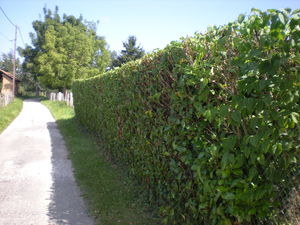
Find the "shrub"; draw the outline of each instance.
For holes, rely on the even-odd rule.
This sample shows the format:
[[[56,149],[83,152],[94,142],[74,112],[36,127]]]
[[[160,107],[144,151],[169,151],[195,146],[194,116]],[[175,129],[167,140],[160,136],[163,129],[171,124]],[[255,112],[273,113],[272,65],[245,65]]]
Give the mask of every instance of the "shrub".
[[[294,183],[299,184],[299,88],[300,84],[299,71],[300,25],[299,10],[292,12],[288,9],[282,11],[272,10],[264,12],[254,9],[248,17],[240,15],[237,21],[224,26],[210,28],[206,34],[197,34],[193,37],[177,42],[173,42],[164,49],[146,56],[140,60],[132,62],[94,78],[76,81],[73,85],[76,115],[81,122],[98,135],[114,157],[127,163],[133,173],[145,186],[151,199],[159,202],[167,224],[240,224],[255,223],[272,218],[280,221],[284,207]]]

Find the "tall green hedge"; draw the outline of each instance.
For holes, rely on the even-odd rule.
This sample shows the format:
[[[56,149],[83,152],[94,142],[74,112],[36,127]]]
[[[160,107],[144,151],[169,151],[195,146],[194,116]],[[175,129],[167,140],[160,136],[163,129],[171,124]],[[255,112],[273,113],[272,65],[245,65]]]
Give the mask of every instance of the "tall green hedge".
[[[76,115],[81,122],[98,135],[114,157],[128,164],[132,173],[145,185],[150,197],[161,205],[161,212],[167,224],[242,224],[273,223],[289,216],[287,207],[291,192],[295,184],[299,185],[299,165],[300,127],[299,123],[300,65],[300,27],[299,10],[292,12],[288,9],[282,11],[272,10],[264,12],[254,9],[249,16],[240,15],[236,21],[224,26],[211,28],[204,34],[197,34],[193,37],[177,42],[173,42],[164,49],[146,56],[140,60],[132,62],[94,78],[76,81],[73,86]]]

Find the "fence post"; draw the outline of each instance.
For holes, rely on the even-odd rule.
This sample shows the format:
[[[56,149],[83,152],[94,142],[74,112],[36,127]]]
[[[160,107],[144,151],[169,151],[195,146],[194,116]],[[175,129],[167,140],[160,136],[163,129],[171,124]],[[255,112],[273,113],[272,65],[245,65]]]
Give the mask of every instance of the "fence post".
[[[7,94],[0,94],[0,107],[3,107],[7,105],[12,102],[14,98],[13,94],[9,94],[11,93]]]
[[[73,93],[70,91],[66,91],[66,93],[64,94],[60,92],[57,93],[53,92],[47,93],[48,98],[52,101],[62,101],[66,102],[66,104],[72,107],[73,107]]]

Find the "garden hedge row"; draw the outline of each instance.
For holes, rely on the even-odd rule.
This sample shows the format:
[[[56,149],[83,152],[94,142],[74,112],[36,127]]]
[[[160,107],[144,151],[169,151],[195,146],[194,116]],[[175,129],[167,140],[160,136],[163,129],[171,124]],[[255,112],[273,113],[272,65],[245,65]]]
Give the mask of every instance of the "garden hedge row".
[[[249,16],[240,15],[236,21],[223,26],[210,28],[205,34],[197,34],[193,37],[173,42],[164,49],[152,53],[137,61],[131,62],[94,78],[76,81],[73,85],[73,91],[76,116],[84,125],[97,134],[113,156],[127,164],[136,178],[144,184],[151,198],[160,204],[164,221],[169,224],[249,224],[280,222],[283,218],[290,219],[288,206],[295,183],[299,186],[299,130],[300,58],[299,51],[300,27],[299,10],[269,10],[264,12],[254,9]]]

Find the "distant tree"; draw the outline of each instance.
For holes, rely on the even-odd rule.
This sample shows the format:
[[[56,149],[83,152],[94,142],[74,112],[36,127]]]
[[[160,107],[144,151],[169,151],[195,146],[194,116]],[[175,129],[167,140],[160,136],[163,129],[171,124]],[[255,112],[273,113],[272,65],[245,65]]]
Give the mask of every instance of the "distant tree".
[[[10,53],[2,53],[2,55],[0,57],[0,69],[1,69],[12,74],[13,72],[13,56],[12,52],[8,52]],[[22,71],[22,67],[19,58],[16,58],[16,76],[21,76]]]
[[[113,67],[117,67],[122,64],[119,64],[118,57],[119,57],[117,51],[112,51],[110,52],[111,60],[111,64],[109,68],[112,69]]]
[[[82,16],[78,17],[63,15],[62,19],[58,12],[58,6],[53,13],[51,10],[44,8],[44,19],[32,22],[35,33],[31,33],[32,46],[28,46],[20,52],[24,57],[24,70],[30,73],[47,88],[58,89],[63,91],[71,87],[71,84],[74,79],[90,77],[105,71],[110,62],[110,55],[103,37],[97,36],[96,31],[96,24],[92,22],[83,22]]]
[[[19,85],[19,91],[23,90],[23,92],[31,91],[29,92],[35,91],[37,83],[35,79],[32,75],[32,74],[24,72],[22,65],[19,58],[16,58],[16,76],[21,82]],[[13,56],[12,52],[6,53],[8,54],[3,53],[0,58],[0,69],[1,69],[10,73],[13,74]],[[1,89],[1,84],[0,87]]]
[[[137,44],[137,40],[135,36],[129,36],[127,41],[123,43],[124,50],[121,50],[121,51],[120,55],[117,55],[116,52],[114,52],[110,55],[112,55],[112,59],[111,68],[117,67],[121,65],[130,61],[138,59],[144,56],[145,54],[145,52],[143,48],[138,45]]]

